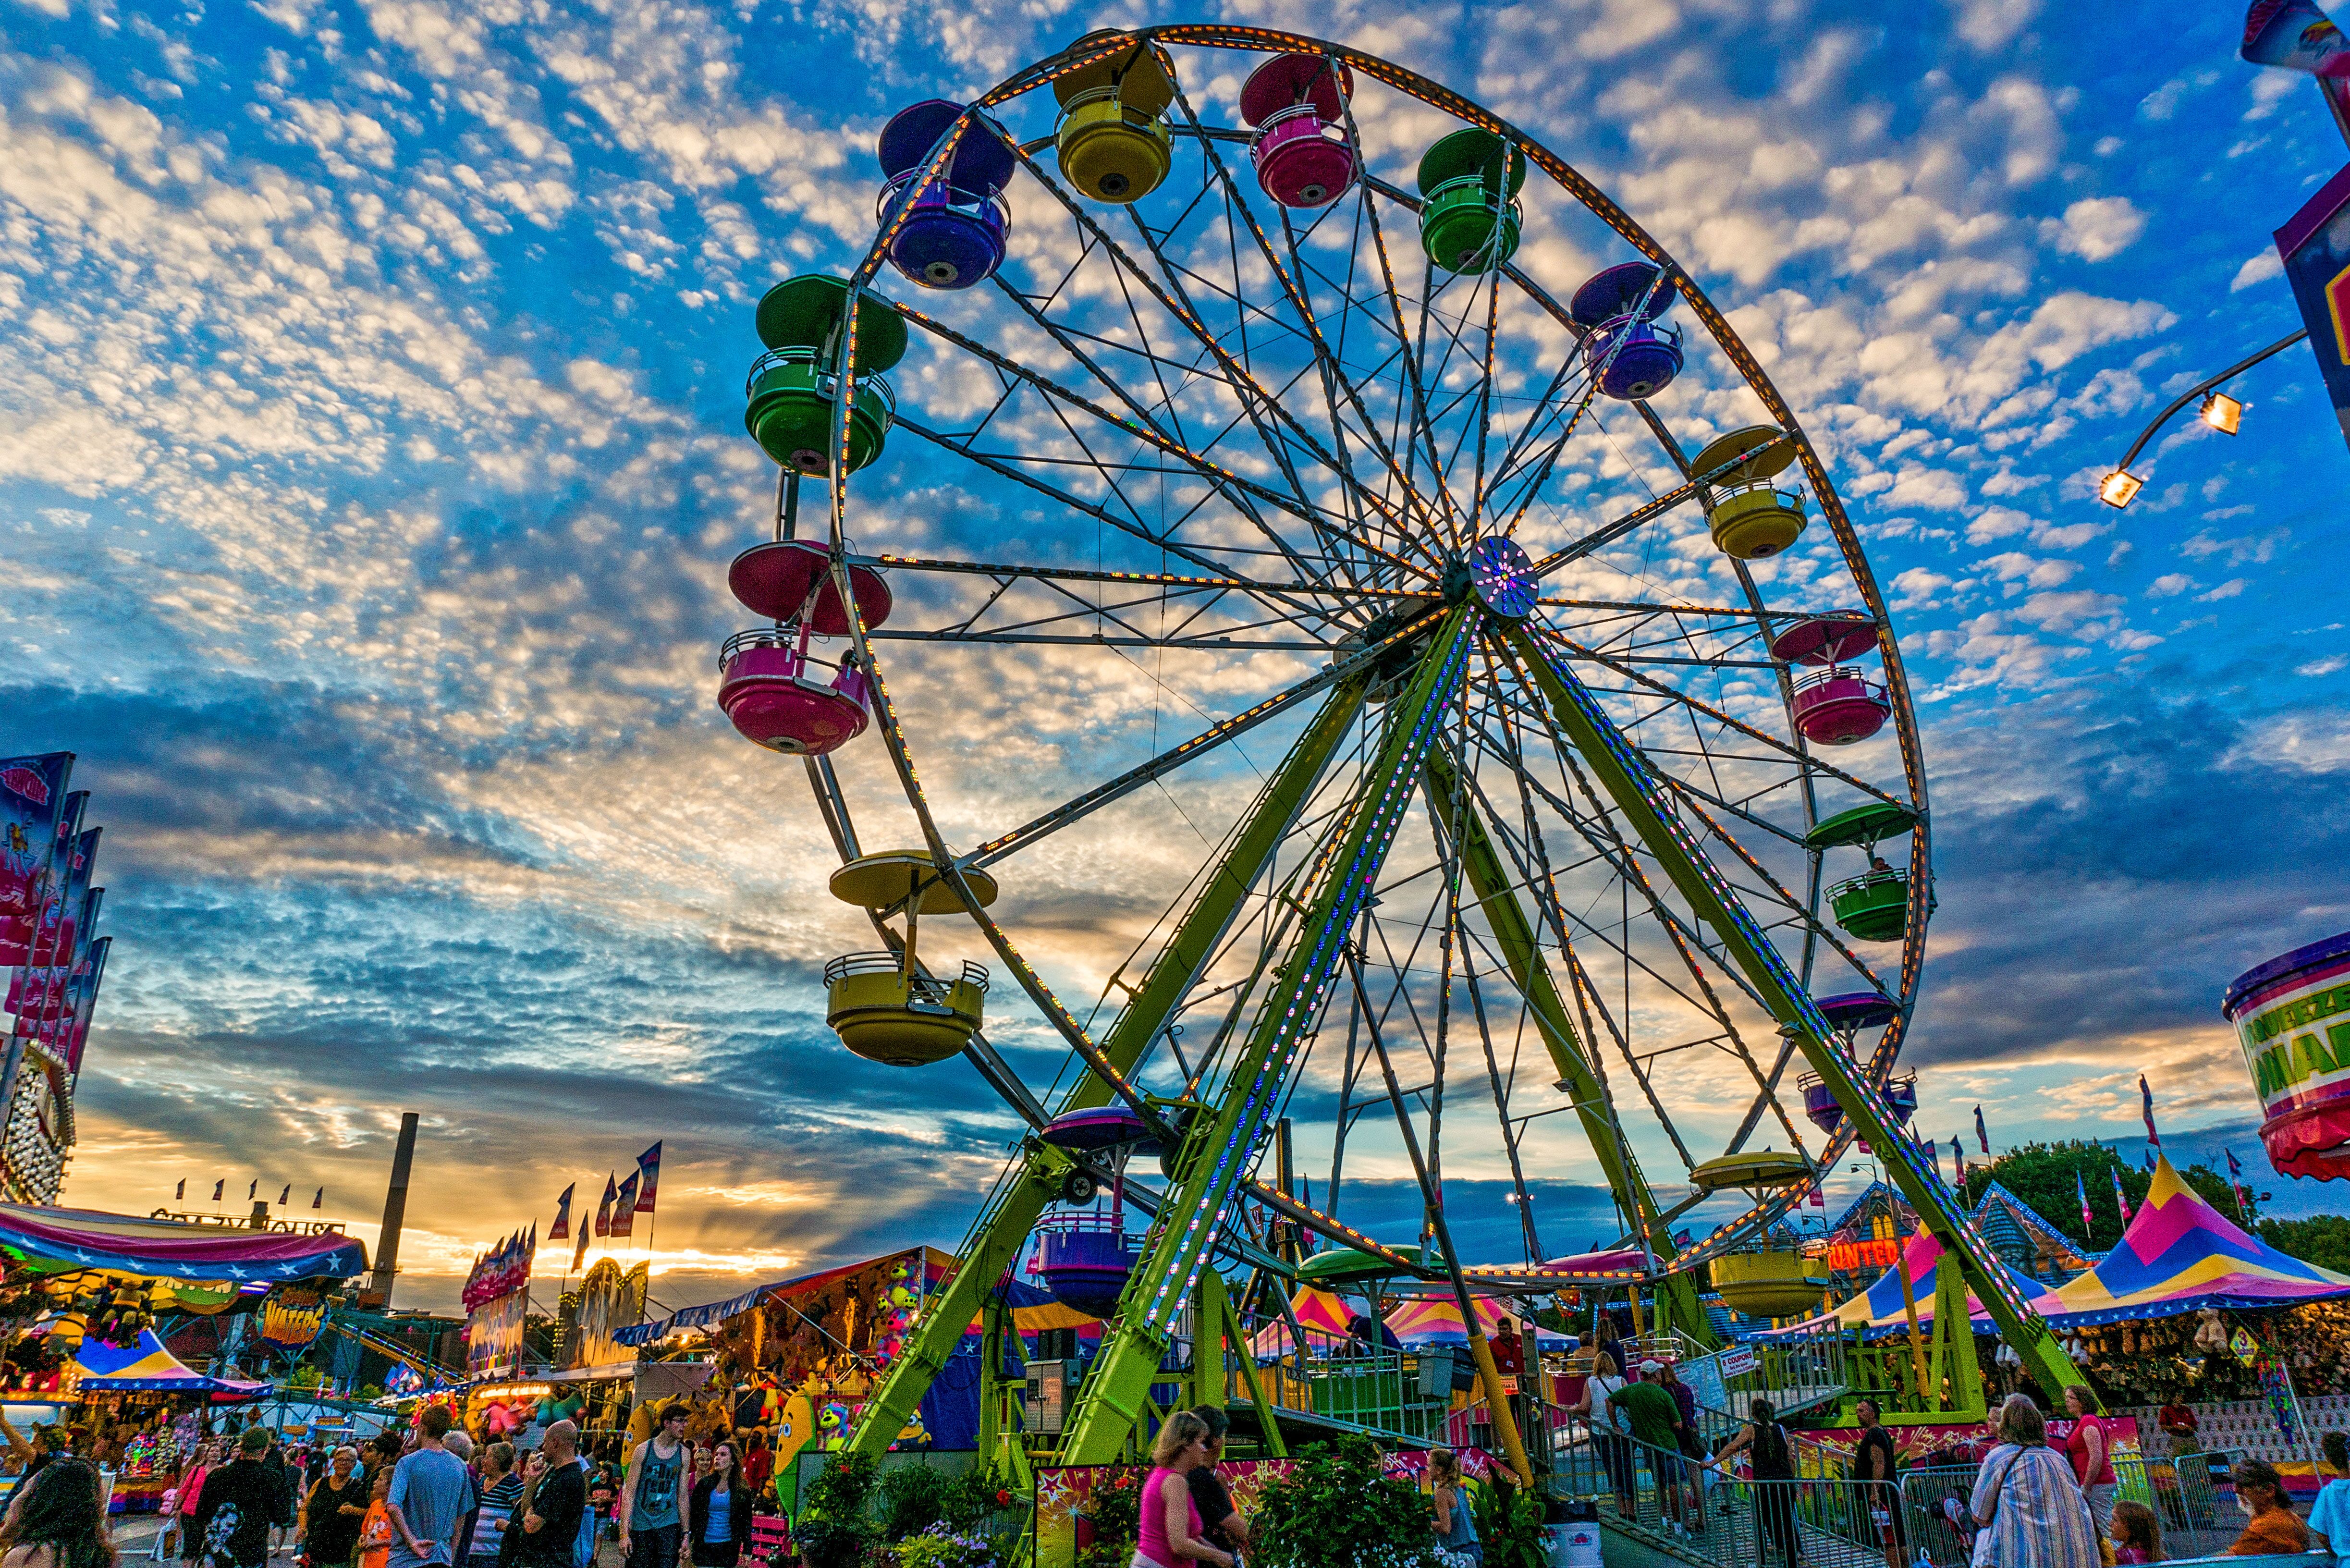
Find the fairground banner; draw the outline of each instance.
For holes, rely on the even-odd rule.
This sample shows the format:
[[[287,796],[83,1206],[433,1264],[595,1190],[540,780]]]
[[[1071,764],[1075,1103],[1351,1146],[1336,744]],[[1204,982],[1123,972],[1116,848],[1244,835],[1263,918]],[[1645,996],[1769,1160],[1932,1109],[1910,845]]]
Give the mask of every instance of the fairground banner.
[[[517,1290],[482,1304],[467,1319],[467,1372],[474,1377],[504,1376],[518,1370],[523,1358],[526,1291]]]
[[[2343,169],[2273,235],[2346,443],[2350,443],[2350,167]]]
[[[61,752],[36,755],[0,758],[0,965],[20,965],[27,961],[33,918],[46,895],[48,869],[74,755]]]
[[[20,966],[31,963],[43,917],[56,899],[58,880],[66,857],[60,848],[70,845],[87,794],[50,792],[43,809],[26,809],[30,796],[18,796],[11,786],[0,781],[0,805],[11,808],[12,815],[0,818],[0,844],[5,844],[12,870],[0,899],[7,908],[0,913],[0,964]],[[16,784],[30,791],[41,786],[21,764],[0,769],[0,780],[14,778]]]

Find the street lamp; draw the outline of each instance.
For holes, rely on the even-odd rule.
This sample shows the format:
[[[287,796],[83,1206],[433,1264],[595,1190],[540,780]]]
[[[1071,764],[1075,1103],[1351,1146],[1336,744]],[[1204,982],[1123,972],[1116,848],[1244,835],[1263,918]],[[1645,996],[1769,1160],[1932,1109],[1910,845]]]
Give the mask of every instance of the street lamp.
[[[2118,510],[2126,508],[2143,488],[2145,478],[2130,472],[2130,466],[2162,426],[2189,402],[2200,399],[2199,417],[2209,427],[2231,436],[2239,432],[2243,405],[2240,400],[2215,391],[2220,385],[2306,337],[2306,328],[2298,330],[2218,374],[2189,388],[2158,415],[2142,431],[2116,467],[2103,476],[2098,486],[2099,500]]]

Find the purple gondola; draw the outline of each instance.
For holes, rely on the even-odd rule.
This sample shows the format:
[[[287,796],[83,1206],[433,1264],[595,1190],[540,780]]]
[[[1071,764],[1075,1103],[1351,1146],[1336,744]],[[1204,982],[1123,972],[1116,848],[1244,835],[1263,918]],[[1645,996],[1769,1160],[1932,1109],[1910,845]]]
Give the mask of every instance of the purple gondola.
[[[964,109],[950,100],[927,100],[901,110],[883,127],[877,151],[887,180],[879,199],[879,216],[886,223],[903,214],[889,247],[890,262],[909,279],[927,288],[965,289],[993,275],[1005,254],[1008,213],[1001,195],[1014,169],[1014,153],[984,118],[966,126],[942,176],[914,187],[918,176],[941,139]]]
[[[1118,1213],[1113,1211],[1071,1210],[1045,1216],[1036,1226],[1038,1247],[1030,1267],[1055,1301],[1076,1311],[1105,1319],[1114,1314],[1139,1254],[1127,1244]]]

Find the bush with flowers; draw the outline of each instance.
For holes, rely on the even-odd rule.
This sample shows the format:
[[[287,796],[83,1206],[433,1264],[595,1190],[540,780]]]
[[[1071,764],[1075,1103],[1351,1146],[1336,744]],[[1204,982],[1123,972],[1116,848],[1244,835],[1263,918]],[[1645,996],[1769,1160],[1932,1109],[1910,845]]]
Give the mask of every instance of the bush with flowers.
[[[897,1568],[997,1568],[997,1548],[983,1534],[953,1531],[942,1524],[924,1532],[906,1537],[896,1545]]]
[[[1140,1489],[1148,1472],[1142,1468],[1120,1467],[1097,1475],[1078,1512],[1087,1526],[1089,1540],[1077,1554],[1076,1568],[1128,1568],[1133,1558],[1139,1533]]]
[[[1305,1449],[1288,1471],[1264,1486],[1251,1528],[1256,1548],[1248,1560],[1257,1568],[1433,1568],[1437,1559],[1430,1501],[1414,1484],[1386,1475],[1379,1450],[1367,1438],[1349,1436],[1333,1448],[1318,1445]]]

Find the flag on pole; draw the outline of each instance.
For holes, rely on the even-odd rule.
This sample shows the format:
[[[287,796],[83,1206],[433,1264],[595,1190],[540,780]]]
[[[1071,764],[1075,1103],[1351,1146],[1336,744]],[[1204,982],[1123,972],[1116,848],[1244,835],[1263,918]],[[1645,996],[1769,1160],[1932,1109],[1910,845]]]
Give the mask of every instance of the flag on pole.
[[[570,1240],[570,1210],[576,1186],[576,1182],[565,1188],[558,1199],[558,1210],[546,1236],[549,1241]]]
[[[2124,1225],[2128,1225],[2132,1220],[2132,1210],[2119,1179],[2118,1165],[2109,1168],[2118,1211]]]
[[[2085,1234],[2093,1231],[2094,1223],[2088,1200],[2085,1194],[2085,1189],[2080,1169],[2076,1166],[2076,1191],[2081,1217],[2085,1227]]]
[[[1809,1205],[1814,1208],[1825,1209],[1825,1203],[1823,1188],[1815,1184],[1811,1189],[1809,1197]]]
[[[323,1186],[319,1186],[314,1195],[314,1199],[310,1207],[314,1210],[322,1210],[323,1204]]]
[[[614,1237],[628,1237],[631,1235],[639,1182],[639,1173],[633,1171],[628,1181],[620,1184],[614,1201],[608,1233]]]
[[[226,1179],[221,1179],[216,1180],[212,1200],[216,1203],[223,1201]]]
[[[257,1178],[249,1182],[248,1194],[248,1201],[253,1200],[257,1198]]]
[[[1991,1152],[1981,1108],[1978,1104],[1974,1108],[1974,1124],[1981,1153],[1988,1158]]]
[[[2157,1170],[2157,1157],[2154,1151],[2150,1148],[2143,1152],[2143,1160],[2144,1168],[2149,1175],[2155,1174]]]
[[[276,1201],[279,1207],[286,1207],[290,1202],[290,1181],[282,1188],[280,1198]]]
[[[2338,27],[2310,0],[2253,0],[2248,10],[2240,54],[2249,63],[2284,67],[2324,77],[2350,78],[2350,46]]]
[[[639,1191],[633,1212],[653,1213],[663,1142],[658,1141],[638,1158]]]
[[[2141,1073],[2139,1079],[2142,1105],[2142,1116],[2146,1128],[2148,1142],[2157,1147],[2160,1147],[2160,1140],[2155,1125],[2152,1096],[2146,1076]]]
[[[584,1218],[577,1229],[577,1243],[571,1266],[571,1272],[577,1272],[583,1267],[587,1251],[594,1231],[594,1226]]]
[[[607,1187],[601,1199],[594,1226],[594,1234],[598,1238],[608,1238],[612,1232],[611,1225],[613,1210],[617,1196],[617,1188],[612,1175],[608,1173]]]
[[[181,1179],[177,1184],[175,1191],[175,1200],[183,1200],[186,1183],[185,1179]]]
[[[2241,1167],[2230,1149],[2223,1149],[2229,1171],[2230,1190],[2241,1223],[2244,1218],[2244,1193],[2238,1181],[2241,1172]]]
[[[1959,1189],[1963,1192],[1966,1178],[1966,1171],[1961,1137],[1954,1135],[1952,1142],[1953,1164]]]

